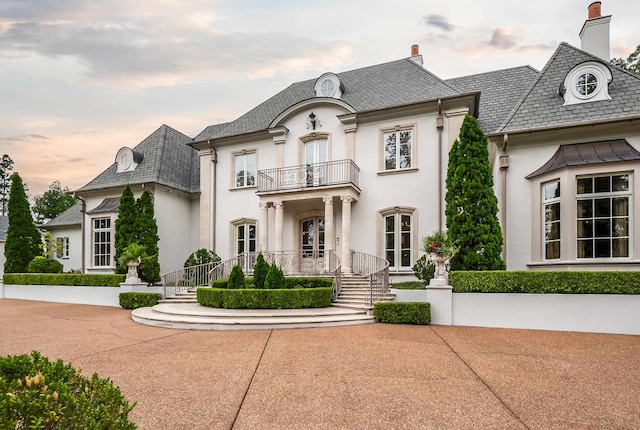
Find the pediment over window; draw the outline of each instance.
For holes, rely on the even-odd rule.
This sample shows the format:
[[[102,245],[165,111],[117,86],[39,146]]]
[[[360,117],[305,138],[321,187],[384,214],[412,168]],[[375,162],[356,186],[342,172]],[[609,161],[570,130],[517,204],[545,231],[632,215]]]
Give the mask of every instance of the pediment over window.
[[[603,163],[608,163],[624,161],[640,160],[640,152],[635,149],[624,139],[611,140],[565,145],[561,145],[551,159],[541,167],[526,177],[528,180],[544,174],[571,166],[576,166]]]

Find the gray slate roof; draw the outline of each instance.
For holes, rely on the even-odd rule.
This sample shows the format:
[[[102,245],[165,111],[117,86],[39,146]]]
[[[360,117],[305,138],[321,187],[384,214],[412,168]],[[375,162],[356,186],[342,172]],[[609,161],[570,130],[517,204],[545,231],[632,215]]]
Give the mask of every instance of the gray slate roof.
[[[141,153],[144,157],[134,171],[117,173],[117,162],[113,164],[89,183],[77,190],[79,192],[102,189],[112,187],[120,187],[129,184],[158,183],[179,190],[192,193],[199,192],[199,161],[196,150],[186,145],[193,140],[185,135],[166,125],[163,125],[132,149]]]
[[[81,211],[82,207],[82,203],[79,201],[72,206],[42,226],[43,228],[56,227],[79,225],[82,223],[82,215]]]
[[[369,111],[456,95],[460,92],[410,59],[406,58],[399,60],[336,74],[345,88],[341,100],[349,105],[357,112]],[[280,114],[293,105],[316,97],[314,87],[317,79],[312,79],[295,83],[230,123],[208,127],[193,140],[200,141],[255,132],[267,129],[273,120]]]
[[[511,68],[450,79],[444,81],[462,92],[467,93],[481,91],[478,122],[484,133],[491,133],[499,127],[525,92],[537,78],[540,72],[529,66],[522,66]]]
[[[609,86],[609,93],[611,100],[586,103],[564,106],[564,98],[558,94],[558,89],[569,71],[577,65],[586,61],[596,61],[603,62],[603,60],[563,42],[559,46],[541,72],[539,76],[497,131],[502,132],[512,132],[540,128],[557,127],[588,123],[600,120],[609,120],[640,116],[640,76],[631,73],[605,62],[611,71],[613,79]]]
[[[6,238],[8,226],[8,216],[1,215],[0,218],[0,241],[6,241]]]

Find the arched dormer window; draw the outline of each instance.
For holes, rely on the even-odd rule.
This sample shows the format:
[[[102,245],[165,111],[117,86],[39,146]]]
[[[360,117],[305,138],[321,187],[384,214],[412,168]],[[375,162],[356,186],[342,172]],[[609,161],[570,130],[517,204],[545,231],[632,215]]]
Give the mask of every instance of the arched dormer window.
[[[132,171],[134,171],[143,158],[143,154],[133,149],[126,147],[122,147],[118,152],[116,156],[117,169],[117,173]]]
[[[608,86],[612,79],[612,75],[610,70],[605,64],[595,61],[589,61],[577,65],[566,75],[559,92],[564,98],[564,106],[612,99],[608,92]]]
[[[320,76],[316,81],[314,89],[317,97],[327,97],[331,98],[340,99],[345,90],[344,86],[341,82],[336,74],[328,72]]]

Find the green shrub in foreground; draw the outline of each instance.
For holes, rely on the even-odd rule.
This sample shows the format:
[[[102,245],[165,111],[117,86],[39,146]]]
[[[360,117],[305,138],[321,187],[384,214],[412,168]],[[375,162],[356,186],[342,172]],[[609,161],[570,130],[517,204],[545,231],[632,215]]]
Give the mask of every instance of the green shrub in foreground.
[[[426,284],[420,281],[406,281],[408,282],[404,282],[394,283],[390,285],[390,288],[402,290],[425,290],[426,288]]]
[[[302,288],[323,288],[332,286],[333,278],[323,277],[286,277],[284,280],[283,289]],[[221,280],[217,280],[212,282],[211,286],[215,288],[228,288],[228,279],[223,279]],[[244,281],[245,288],[253,283],[256,288],[260,288],[256,279],[251,277],[246,277]]]
[[[416,324],[425,325],[429,324],[431,320],[430,309],[430,303],[426,302],[374,302],[373,314],[376,320],[381,323],[404,324]]]
[[[99,286],[118,287],[125,279],[125,275],[119,274],[74,274],[68,273],[61,274],[23,273],[14,273],[10,274],[4,273],[4,284],[9,285],[55,285],[78,286]]]
[[[228,283],[227,288],[233,289],[237,289],[244,288],[245,278],[242,270],[239,265],[235,265],[232,269],[230,275],[228,279]]]
[[[127,292],[119,294],[119,303],[122,308],[127,309],[136,309],[142,307],[150,307],[156,305],[161,298],[161,294],[157,293],[149,292]]]
[[[640,294],[640,273],[632,271],[486,271],[482,272],[464,271],[455,271],[450,273],[450,281],[454,293],[516,293],[577,294]]]
[[[36,256],[29,264],[27,267],[27,273],[62,273],[63,269],[63,265],[59,261],[51,259],[41,256]]]
[[[197,302],[204,306],[232,309],[290,309],[327,307],[331,305],[331,288],[295,289],[269,289],[236,289],[214,288],[197,288]]]
[[[128,415],[135,405],[128,402],[110,379],[101,379],[95,372],[91,378],[87,378],[69,364],[65,364],[60,360],[52,362],[35,351],[28,355],[0,357],[0,429],[105,429],[122,430],[135,429],[136,425],[128,420]]]

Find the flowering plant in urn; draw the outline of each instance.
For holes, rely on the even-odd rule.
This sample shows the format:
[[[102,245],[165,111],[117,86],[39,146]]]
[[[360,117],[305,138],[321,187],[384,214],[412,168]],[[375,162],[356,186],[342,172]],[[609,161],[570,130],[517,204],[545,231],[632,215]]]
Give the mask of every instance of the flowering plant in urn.
[[[448,279],[448,263],[450,259],[457,251],[449,239],[446,232],[438,230],[428,236],[423,238],[423,251],[428,253],[428,257],[435,265],[434,279]]]

